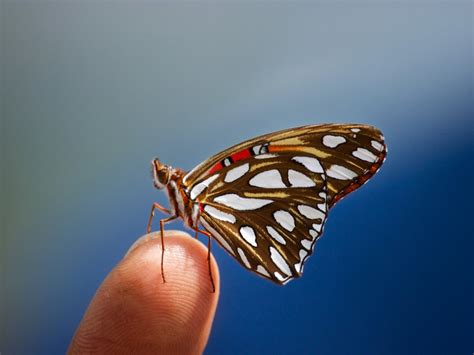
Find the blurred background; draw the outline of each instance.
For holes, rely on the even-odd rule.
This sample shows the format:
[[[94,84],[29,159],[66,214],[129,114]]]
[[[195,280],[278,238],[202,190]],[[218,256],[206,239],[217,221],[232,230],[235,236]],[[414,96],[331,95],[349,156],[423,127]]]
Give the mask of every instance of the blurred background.
[[[167,204],[164,194],[153,189],[148,164],[155,155],[171,165],[189,169],[212,154],[252,136],[290,127],[328,122],[357,122],[375,125],[384,132],[389,149],[387,161],[374,180],[333,208],[315,254],[306,265],[304,277],[280,288],[244,270],[220,248],[213,248],[221,269],[222,293],[206,354],[416,354],[468,354],[473,352],[473,240],[472,235],[473,165],[473,2],[377,2],[261,3],[146,2],[2,1],[1,6],[1,218],[1,266],[2,274],[0,351],[4,354],[63,354],[96,288],[137,237],[143,235],[152,201]],[[169,227],[183,229],[181,221]]]

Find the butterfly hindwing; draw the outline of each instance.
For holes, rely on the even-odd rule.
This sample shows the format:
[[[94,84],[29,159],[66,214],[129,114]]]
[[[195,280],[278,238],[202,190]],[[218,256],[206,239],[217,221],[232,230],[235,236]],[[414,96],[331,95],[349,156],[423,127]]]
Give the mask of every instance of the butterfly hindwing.
[[[213,234],[223,247],[229,251],[243,266],[279,283],[283,283],[292,278],[300,275],[305,261],[312,252],[314,243],[321,234],[327,213],[325,181],[320,174],[305,171],[304,166],[287,158],[269,156],[263,159],[256,159],[234,164],[232,169],[227,169],[222,178],[210,185],[205,195],[200,199],[202,224]],[[227,176],[239,177],[231,183],[225,183]],[[233,174],[233,169],[242,172],[238,175]]]

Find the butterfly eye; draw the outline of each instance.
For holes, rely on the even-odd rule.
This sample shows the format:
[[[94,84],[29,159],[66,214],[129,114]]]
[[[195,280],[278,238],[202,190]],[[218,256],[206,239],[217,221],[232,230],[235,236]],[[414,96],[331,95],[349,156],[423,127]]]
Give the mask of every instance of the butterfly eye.
[[[160,183],[164,185],[165,185],[168,183],[169,179],[169,171],[167,167],[162,167],[161,169],[157,171],[157,177]]]
[[[169,167],[165,165],[160,163],[160,161],[156,158],[152,161],[151,166],[151,172],[154,184],[156,188],[161,189],[165,187],[168,184],[170,176],[169,171]]]

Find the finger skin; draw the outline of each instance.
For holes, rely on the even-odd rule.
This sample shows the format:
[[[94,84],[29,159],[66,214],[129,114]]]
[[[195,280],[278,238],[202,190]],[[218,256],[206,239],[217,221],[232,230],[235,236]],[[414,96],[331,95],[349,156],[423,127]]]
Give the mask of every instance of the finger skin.
[[[202,243],[179,231],[169,231],[165,237],[165,247],[164,268],[166,283],[163,284],[161,272],[161,246],[160,239],[155,237],[137,246],[118,264],[106,278],[91,302],[75,334],[68,351],[69,354],[82,354],[86,353],[115,354],[199,354],[203,352],[208,339],[217,304],[219,293],[219,275],[217,265],[211,255],[211,266],[216,288],[215,294],[212,290],[208,272],[207,249]]]

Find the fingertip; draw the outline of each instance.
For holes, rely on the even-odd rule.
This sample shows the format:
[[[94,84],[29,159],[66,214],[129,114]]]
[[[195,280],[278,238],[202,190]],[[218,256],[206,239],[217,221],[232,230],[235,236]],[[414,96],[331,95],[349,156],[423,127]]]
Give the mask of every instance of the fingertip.
[[[161,281],[156,284],[164,286],[158,288],[158,292],[168,292],[172,293],[187,287],[192,284],[195,292],[212,291],[209,271],[209,267],[216,287],[216,296],[218,296],[219,287],[219,270],[214,257],[210,253],[210,260],[208,264],[208,250],[205,245],[185,232],[177,230],[165,231],[164,238],[165,249],[163,254],[162,252],[160,232],[156,232],[144,235],[134,243],[117,267],[122,273],[125,269],[135,276],[140,269],[138,277],[147,283],[151,281]],[[162,255],[164,255],[163,269],[166,282],[162,283],[161,263]]]
[[[99,333],[107,331],[118,344],[136,350],[144,346],[157,352],[168,353],[197,353],[202,352],[207,342],[215,312],[219,295],[219,274],[217,265],[211,254],[210,264],[216,292],[212,293],[207,256],[207,248],[201,243],[184,232],[176,231],[167,231],[165,239],[164,268],[166,283],[163,283],[161,269],[161,239],[155,234],[143,236],[104,281],[93,300],[75,337],[81,334],[81,328],[88,328],[83,334]]]

